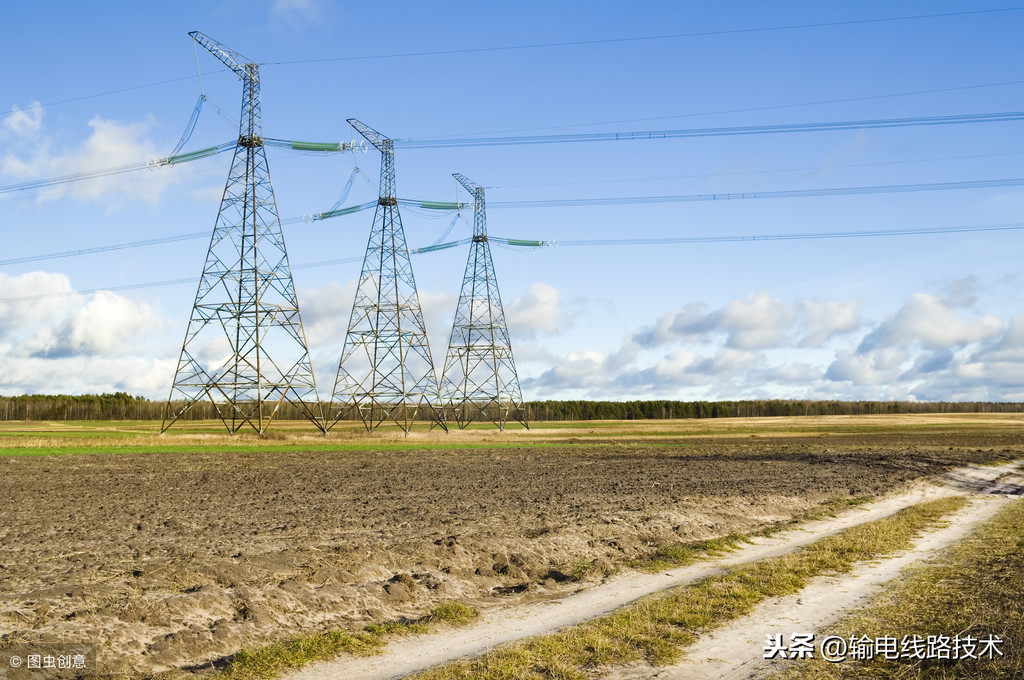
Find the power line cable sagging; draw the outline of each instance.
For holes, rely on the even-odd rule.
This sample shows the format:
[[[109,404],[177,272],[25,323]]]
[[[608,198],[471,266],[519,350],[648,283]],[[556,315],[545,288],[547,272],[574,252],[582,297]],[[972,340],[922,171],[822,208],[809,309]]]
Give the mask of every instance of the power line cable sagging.
[[[920,116],[901,118],[868,119],[763,125],[631,131],[505,136],[467,137],[463,136],[447,137],[396,139],[394,144],[403,148],[414,149],[525,145],[562,143],[581,143],[615,141],[631,141],[792,133],[968,124],[1007,122],[1024,120],[1024,111],[983,113],[936,116]]]
[[[408,148],[441,148],[619,141],[658,140],[681,138],[792,133],[864,129],[1006,122],[1024,120],[1024,111],[986,113],[925,117],[899,118],[751,126],[644,131],[590,133],[504,137],[470,137],[393,140],[393,145]],[[172,154],[167,157],[112,168],[100,169],[54,178],[45,178],[8,186],[0,186],[0,194],[43,188],[56,185],[193,161],[219,154],[235,147],[235,142],[227,142],[219,145],[185,153]],[[264,145],[306,152],[343,152],[356,150],[355,143],[339,142],[311,142],[267,138],[262,140]],[[187,139],[190,134],[189,127],[195,124],[190,120],[183,138]]]
[[[1016,223],[915,228],[909,228],[767,234],[717,235],[615,239],[545,240],[528,240],[489,236],[488,242],[517,249],[566,246],[571,247],[608,247],[739,242],[755,242],[889,237],[898,236],[916,236],[970,233],[1023,231],[1024,224]],[[50,298],[89,294],[102,290],[115,291],[140,289],[198,282],[199,278],[190,278],[129,284],[0,299],[3,304],[28,302]],[[468,238],[455,241],[418,248],[409,251],[411,255],[425,254],[469,244],[473,239]],[[292,270],[329,266],[360,261],[359,257],[350,257],[292,265]]]

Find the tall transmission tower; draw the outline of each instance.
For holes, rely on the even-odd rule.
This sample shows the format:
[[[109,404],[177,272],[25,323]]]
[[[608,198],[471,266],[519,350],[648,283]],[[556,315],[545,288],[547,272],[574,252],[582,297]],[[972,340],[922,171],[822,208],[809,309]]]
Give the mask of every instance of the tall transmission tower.
[[[486,230],[486,212],[484,188],[459,173],[452,175],[474,196],[474,221],[472,242],[450,340],[442,380],[442,393],[459,427],[464,428],[476,419],[488,419],[502,430],[509,419],[515,420],[528,428],[520,386],[502,306]]]
[[[336,379],[332,400],[329,427],[355,411],[369,432],[388,419],[408,433],[420,409],[426,409],[435,424],[447,429],[405,236],[398,207],[393,141],[357,120],[349,118],[348,123],[381,152],[380,192]]]
[[[262,435],[286,400],[323,431],[324,425],[280,221],[269,174],[261,127],[259,65],[196,30],[188,34],[229,68],[243,81],[239,136],[179,360],[162,427],[163,432],[201,400],[210,399],[229,433],[249,426]]]

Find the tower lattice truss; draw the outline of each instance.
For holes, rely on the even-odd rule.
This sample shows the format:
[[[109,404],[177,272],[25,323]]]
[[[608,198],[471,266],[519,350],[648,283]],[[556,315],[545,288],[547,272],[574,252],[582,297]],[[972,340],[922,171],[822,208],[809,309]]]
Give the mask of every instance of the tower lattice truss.
[[[170,394],[164,431],[198,402],[209,399],[230,433],[249,425],[261,435],[287,401],[323,430],[324,424],[272,186],[261,131],[259,66],[201,33],[193,31],[192,37],[235,72],[244,83],[239,136]]]
[[[381,153],[380,193],[347,331],[332,398],[330,421],[331,427],[341,419],[357,415],[369,431],[386,421],[393,421],[407,433],[421,411],[447,430],[407,244],[397,202],[393,141],[354,118],[349,123]]]
[[[442,396],[452,416],[462,429],[475,420],[490,420],[501,430],[510,419],[528,426],[523,406],[522,395],[502,306],[486,230],[486,213],[484,189],[457,172],[454,176],[474,197],[474,227],[472,241],[442,377]]]

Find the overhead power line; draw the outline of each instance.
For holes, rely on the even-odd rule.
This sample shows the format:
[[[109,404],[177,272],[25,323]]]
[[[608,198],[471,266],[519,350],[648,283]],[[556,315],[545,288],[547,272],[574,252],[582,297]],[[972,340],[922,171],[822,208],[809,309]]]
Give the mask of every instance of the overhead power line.
[[[898,193],[993,188],[1024,185],[1024,178],[1004,178],[1000,179],[912,184],[865,186],[736,193],[689,194],[677,195],[535,200],[505,201],[490,202],[489,206],[497,208],[524,208],[569,207],[615,205],[743,200],[778,198],[794,198],[870,194],[879,193]]]
[[[71,257],[147,246],[164,244],[200,238],[210,235],[208,231],[172,235],[128,242],[117,243],[70,250],[15,257],[0,260],[0,266],[19,264]]]
[[[874,119],[769,125],[665,130],[467,138],[433,138],[394,140],[394,145],[413,149],[523,145],[592,142],[652,140],[664,139],[790,133],[860,129],[891,128],[1018,121],[1024,119],[1024,111],[921,117]],[[0,194],[42,188],[192,161],[216,155],[234,147],[235,141],[194,151],[127,165],[83,172],[52,178],[44,178],[12,185],[0,186]],[[355,150],[350,142],[309,142],[266,138],[264,144],[302,152],[339,152]]]
[[[885,237],[987,232],[1024,230],[1024,224],[1018,223],[905,229],[821,232],[815,232],[751,235],[732,235],[649,238],[563,240],[551,243],[556,246],[605,246],[682,244],[769,241],[812,240]]]
[[[200,98],[179,144],[173,153],[168,156],[110,168],[104,168],[55,177],[38,179],[11,185],[0,186],[0,194],[46,188],[63,184],[90,180],[149,169],[151,170],[166,166],[171,166],[215,156],[235,148],[237,142],[233,141],[178,154],[180,148],[190,135],[204,98]],[[326,153],[332,152],[355,151],[365,148],[348,142],[310,142],[265,138],[263,144],[295,151]]]
[[[671,40],[741,34],[746,34],[845,26],[872,24],[1011,12],[1023,10],[1022,6],[1013,7],[888,17],[756,27],[627,37],[483,47],[409,52],[371,55],[319,58],[268,62],[265,65],[277,65],[334,62],[465,54],[583,46],[607,44]]]
[[[808,240],[934,235],[964,233],[999,232],[1024,230],[1024,223],[1005,223],[1003,224],[971,225],[909,229],[789,233],[756,235],[704,236],[623,239],[595,239],[552,241],[527,240],[495,237],[488,238],[502,245],[533,248],[540,247],[567,247],[651,245]],[[0,304],[29,302],[52,298],[91,294],[103,291],[116,292],[199,282],[199,277],[189,278],[48,293],[0,299]],[[292,269],[305,269],[351,263],[361,261],[359,256],[292,265]],[[410,254],[423,254],[451,248],[466,244],[472,239],[462,239],[457,241],[410,250]]]
[[[997,179],[934,183],[845,187],[740,193],[699,194],[536,200],[504,201],[489,202],[491,207],[512,209],[670,203],[816,197],[889,193],[900,193],[1008,187],[1024,185],[1024,178],[1001,178]],[[135,241],[17,257],[0,260],[0,266],[32,262],[155,245],[205,237],[208,232],[192,232]],[[281,220],[282,225],[315,222],[353,214],[378,206],[378,200],[360,204]],[[469,207],[465,203],[396,198],[399,205],[444,212],[458,211]],[[462,245],[460,241],[445,243],[437,243],[414,250],[420,254]],[[534,245],[534,242],[511,243],[515,240],[491,238],[505,245]]]
[[[0,186],[0,194],[4,194],[51,187],[64,184],[90,180],[149,169],[154,169],[164,166],[170,166],[214,156],[234,147],[235,142],[229,142],[220,145],[146,161],[142,161],[126,165],[80,172],[62,176],[38,179],[11,185]]]
[[[1009,7],[941,13],[811,23],[670,34],[528,44],[445,50],[431,50],[415,52],[288,60],[258,63],[262,66],[285,65],[327,62],[390,59],[429,56],[538,49],[693,38],[735,34],[768,32],[920,20],[1022,11],[1024,6]],[[198,78],[201,86],[201,76],[191,74],[183,76],[130,86],[43,103],[34,103],[20,108],[25,111],[38,109],[139,90]],[[229,69],[220,68],[206,73],[224,73]],[[987,87],[987,84],[974,87]],[[801,106],[801,104],[782,106]]]
[[[685,118],[776,110],[814,106],[914,96],[999,87],[1024,84],[1024,80],[1006,81],[891,93],[850,97],[751,107],[688,112],[688,113],[635,118],[585,122],[488,131],[478,131],[470,133],[451,135],[453,137],[469,137],[487,134],[505,134],[569,128],[589,127]]]
[[[617,141],[630,141],[682,138],[730,136],[890,128],[1018,121],[1024,119],[1024,111],[936,116],[922,116],[903,118],[869,119],[804,123],[640,131],[573,133],[546,135],[495,136],[483,137],[447,137],[395,139],[396,146],[412,149],[521,145]]]

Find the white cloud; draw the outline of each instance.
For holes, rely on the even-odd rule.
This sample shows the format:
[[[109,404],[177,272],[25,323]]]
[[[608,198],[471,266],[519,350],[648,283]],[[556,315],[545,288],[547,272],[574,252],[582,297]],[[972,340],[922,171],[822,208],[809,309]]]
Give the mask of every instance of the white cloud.
[[[110,357],[23,358],[15,361],[7,360],[0,362],[0,394],[71,394],[98,393],[122,391],[157,399],[165,399],[169,391],[176,364],[176,358],[148,358],[132,356]]]
[[[975,279],[969,276],[946,285],[946,297],[912,294],[895,314],[872,327],[863,321],[860,301],[802,299],[786,304],[767,292],[754,293],[711,310],[699,302],[660,316],[654,323],[627,335],[618,349],[575,351],[560,358],[537,354],[549,368],[523,382],[524,388],[539,396],[570,395],[611,399],[638,398],[736,398],[957,399],[1005,400],[1024,393],[1024,315],[1012,319],[1008,326],[992,315],[970,315],[958,310],[974,302]],[[820,351],[827,343],[836,346],[830,359]],[[652,356],[660,347],[669,350]]]
[[[785,303],[764,291],[731,301],[712,311],[697,303],[661,316],[652,324],[625,335],[618,347],[591,347],[556,354],[548,341],[513,342],[526,397],[621,399],[652,398],[707,399],[771,398],[1024,400],[1024,314],[1005,320],[964,310],[975,284],[962,280],[950,285],[945,296],[910,295],[896,313],[871,327],[863,323],[858,302],[806,299]],[[43,271],[16,276],[0,274],[0,285],[7,295],[0,303],[0,393],[129,391],[160,399],[169,387],[180,347],[180,320],[169,324],[155,306],[107,291],[88,295],[74,294],[66,276]],[[355,292],[356,280],[300,290],[299,297],[307,339],[324,399],[329,397]],[[511,326],[521,335],[548,336],[569,322],[559,290],[547,284],[536,284],[508,307]],[[432,343],[435,369],[440,373],[455,300],[450,293],[419,292]],[[206,345],[191,348],[205,357],[221,359],[229,349],[223,337],[213,334]]]
[[[535,283],[530,285],[526,294],[514,300],[505,307],[506,322],[511,334],[520,337],[533,337],[539,333],[554,335],[571,324],[571,317],[564,309],[558,289],[546,283]]]
[[[999,339],[988,346],[981,349],[972,357],[972,361],[1020,362],[1024,365],[1024,315],[1016,315],[1011,318],[1005,331]]]
[[[633,389],[641,388],[645,392],[659,396],[671,394],[680,387],[706,386],[736,378],[764,360],[759,353],[725,347],[718,349],[712,356],[703,356],[687,350],[676,350],[666,355],[651,367],[634,372],[625,371],[618,377],[617,384]]]
[[[33,272],[15,276],[0,274],[0,287],[6,294],[0,305],[0,394],[109,392],[121,390],[149,396],[169,388],[177,356],[161,337],[171,326],[153,304],[135,301],[109,291],[101,291],[88,295],[73,294],[67,276],[45,272]]]
[[[16,276],[11,276],[0,273],[0,288],[3,292],[3,297],[0,301],[0,340],[18,335],[23,330],[48,319],[58,318],[74,305],[80,303],[81,297],[72,293],[70,281],[66,275],[38,271]]]
[[[340,357],[340,346],[344,339],[350,318],[352,306],[356,290],[356,279],[351,279],[343,285],[334,282],[315,288],[300,288],[297,295],[302,320],[307,342],[310,347],[331,346],[337,345]]]
[[[42,110],[35,109],[31,116],[21,110],[11,114],[4,121],[4,128],[33,139],[9,145],[0,158],[0,173],[20,181],[75,175],[148,161],[162,155],[157,146],[148,136],[154,121],[129,123],[95,117],[87,123],[91,129],[89,136],[75,148],[53,151],[53,141],[42,132]],[[90,201],[105,200],[109,209],[125,203],[140,200],[155,203],[167,187],[178,181],[174,173],[159,171],[134,173],[129,180],[124,174],[92,177],[69,184],[56,184],[39,192],[40,200],[52,200],[70,195]]]
[[[148,303],[138,303],[108,291],[98,291],[90,296],[85,304],[73,310],[63,318],[54,320],[21,346],[27,355],[56,357],[81,355],[122,356],[132,350],[142,338],[163,330],[164,324]]]
[[[12,106],[12,112],[5,117],[3,123],[3,130],[18,137],[28,137],[32,136],[40,130],[42,123],[42,111],[41,104],[37,101],[26,109],[22,109],[16,106]]]
[[[765,292],[750,294],[745,300],[733,300],[722,310],[718,324],[729,332],[727,343],[729,347],[744,349],[758,349],[782,346],[787,343],[786,329],[796,318],[796,313],[775,297]]]
[[[857,331],[862,325],[860,302],[843,302],[832,300],[823,300],[812,299],[798,301],[797,306],[803,321],[803,336],[799,342],[799,347],[819,347],[833,337]]]
[[[750,350],[777,348],[797,344],[801,347],[817,347],[834,337],[856,331],[862,326],[858,302],[810,299],[798,300],[788,305],[767,292],[756,292],[743,299],[730,301],[722,308],[707,312],[705,304],[697,302],[686,305],[683,309],[661,316],[654,325],[638,330],[631,338],[640,347],[654,347],[675,342],[712,342],[716,335],[725,334],[726,345],[732,348]]]
[[[991,315],[982,316],[974,320],[969,320],[959,316],[949,304],[936,296],[918,293],[911,295],[908,302],[867,336],[860,345],[859,351],[868,352],[876,348],[903,347],[918,341],[923,347],[931,349],[957,347],[991,338],[1004,330],[1002,321]]]
[[[896,382],[901,372],[901,365],[910,357],[906,351],[893,348],[888,348],[862,354],[847,350],[837,352],[836,357],[825,373],[825,378],[832,381],[856,383],[860,385],[877,385]]]
[[[523,389],[532,390],[541,396],[560,393],[569,390],[589,390],[594,394],[600,393],[600,389],[608,382],[607,355],[595,350],[584,350],[576,352],[572,352],[538,377],[521,379]]]
[[[702,336],[715,330],[715,323],[712,319],[712,315],[705,314],[706,305],[697,302],[687,304],[683,309],[660,316],[653,326],[640,329],[632,335],[632,341],[642,347],[654,347],[674,342],[678,340],[700,340]]]

